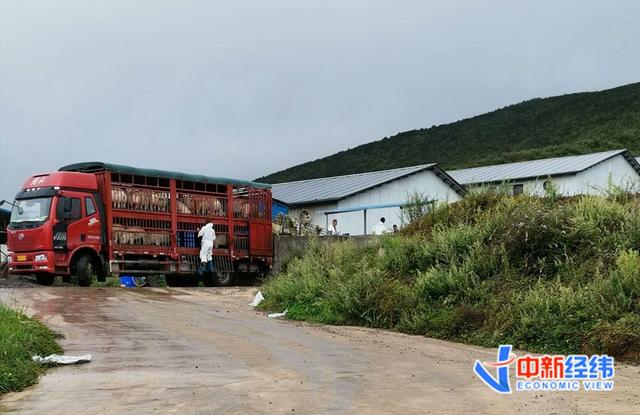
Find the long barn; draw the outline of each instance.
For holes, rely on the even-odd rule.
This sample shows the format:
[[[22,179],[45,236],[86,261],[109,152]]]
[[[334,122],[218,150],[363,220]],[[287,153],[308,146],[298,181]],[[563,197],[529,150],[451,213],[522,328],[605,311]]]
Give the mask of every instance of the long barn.
[[[581,155],[551,158],[449,171],[448,172],[453,178],[468,189],[475,187],[505,186],[513,195],[526,194],[542,196],[553,186],[559,194],[567,196],[582,194],[604,194],[613,185],[624,189],[637,190],[640,183],[640,162],[627,150],[615,150],[611,151]]]
[[[451,202],[457,201],[464,193],[464,188],[434,163],[416,166],[380,171],[275,184],[272,186],[273,198],[289,205],[289,216],[296,218],[310,214],[310,223],[325,230],[334,218],[338,220],[338,233],[356,235],[368,234],[381,217],[385,217],[387,227],[391,229],[393,225],[401,225],[401,208],[412,193],[420,193],[428,200]]]

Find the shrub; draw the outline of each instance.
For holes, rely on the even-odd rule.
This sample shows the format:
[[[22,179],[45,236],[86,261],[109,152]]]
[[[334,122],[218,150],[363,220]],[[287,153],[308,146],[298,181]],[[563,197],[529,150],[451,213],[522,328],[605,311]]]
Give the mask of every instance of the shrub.
[[[396,329],[405,332],[492,346],[507,342],[535,352],[562,353],[593,352],[610,353],[618,357],[639,359],[640,313],[640,200],[637,196],[596,197],[590,196],[563,198],[553,194],[545,198],[511,197],[496,192],[484,191],[471,194],[457,203],[439,206],[403,230],[400,236],[386,236],[367,246],[357,246],[348,242],[329,246],[313,244],[281,274],[269,280],[265,287],[265,308],[281,310],[288,307],[290,317],[337,324],[355,324]]]

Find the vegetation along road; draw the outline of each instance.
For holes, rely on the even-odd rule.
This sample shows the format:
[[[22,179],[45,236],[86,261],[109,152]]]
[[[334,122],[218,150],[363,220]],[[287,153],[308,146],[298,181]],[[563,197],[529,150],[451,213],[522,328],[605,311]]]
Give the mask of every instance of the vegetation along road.
[[[495,360],[495,350],[365,328],[320,326],[271,319],[248,307],[256,288],[218,289],[146,289],[39,287],[0,289],[0,301],[34,316],[65,336],[60,342],[67,354],[92,353],[94,360],[89,364],[51,369],[36,385],[22,392],[6,394],[0,401],[0,413],[80,414],[159,413],[199,414],[220,413],[403,413],[569,413],[640,414],[640,369],[635,366],[617,366],[616,389],[610,393],[559,393],[498,395],[490,391],[473,375],[471,367],[475,359]]]

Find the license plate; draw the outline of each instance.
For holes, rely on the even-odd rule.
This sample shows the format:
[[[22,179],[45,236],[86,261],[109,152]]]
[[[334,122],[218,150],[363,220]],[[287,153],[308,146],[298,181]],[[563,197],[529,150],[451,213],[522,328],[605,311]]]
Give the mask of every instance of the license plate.
[[[17,257],[17,261],[26,261],[27,259],[26,255],[18,255]]]

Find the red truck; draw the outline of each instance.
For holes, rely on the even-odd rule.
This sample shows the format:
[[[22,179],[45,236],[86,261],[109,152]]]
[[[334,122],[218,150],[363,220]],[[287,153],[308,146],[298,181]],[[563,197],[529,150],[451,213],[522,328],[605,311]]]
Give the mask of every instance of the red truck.
[[[101,282],[109,276],[129,275],[142,278],[151,274],[164,274],[169,285],[193,285],[197,283],[197,269],[199,265],[199,243],[197,236],[199,228],[212,221],[217,237],[213,250],[216,272],[203,274],[204,285],[232,285],[238,275],[256,276],[267,273],[272,266],[271,193],[269,185],[246,181],[124,166],[99,162],[88,162],[65,166],[53,173],[34,175],[27,180],[16,197],[7,231],[9,270],[15,274],[35,274],[40,284],[51,285],[58,274],[67,282],[72,281],[82,286],[90,285],[94,276]]]

